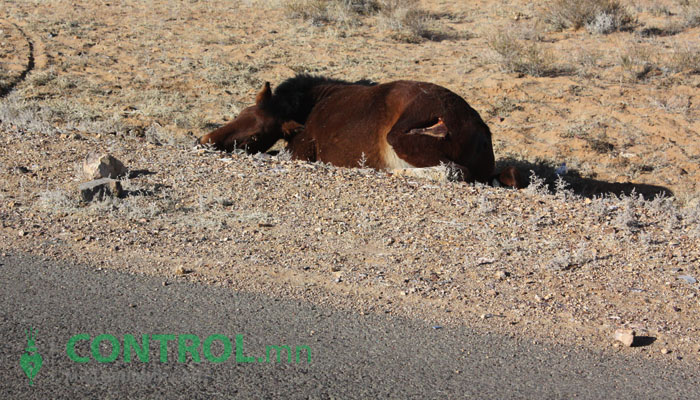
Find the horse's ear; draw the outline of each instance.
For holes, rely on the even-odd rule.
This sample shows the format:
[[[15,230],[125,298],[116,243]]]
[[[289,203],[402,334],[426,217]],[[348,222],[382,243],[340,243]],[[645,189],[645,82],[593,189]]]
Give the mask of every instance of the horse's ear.
[[[296,122],[297,121],[289,120],[291,121],[284,122],[281,127],[282,132],[283,130],[284,136],[292,136],[300,132],[304,129],[304,126]]]
[[[256,104],[257,106],[261,106],[265,103],[271,98],[272,94],[271,88],[269,82],[265,82],[265,83],[261,91],[257,94],[256,99]]]

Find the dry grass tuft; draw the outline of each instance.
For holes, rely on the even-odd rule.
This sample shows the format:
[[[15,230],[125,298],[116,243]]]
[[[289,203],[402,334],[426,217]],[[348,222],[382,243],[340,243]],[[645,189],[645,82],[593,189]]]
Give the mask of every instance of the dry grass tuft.
[[[498,56],[500,65],[505,72],[514,72],[534,76],[545,76],[554,74],[557,72],[554,55],[540,44],[535,42],[525,42],[518,39],[512,34],[506,31],[500,31],[488,38],[488,45]]]
[[[616,0],[584,0],[580,1],[558,0],[553,0],[545,8],[543,19],[556,29],[560,30],[569,28],[578,29],[585,27],[592,33],[596,33],[605,34],[624,29],[629,27],[634,21],[632,17],[625,8]]]
[[[684,19],[684,26],[687,28],[692,28],[700,26],[700,0],[681,0],[680,3],[682,7],[683,11]]]
[[[330,23],[352,27],[361,25],[365,22],[364,18],[370,16],[376,16],[379,26],[389,32],[391,37],[399,41],[411,43],[418,43],[424,40],[440,40],[451,36],[434,26],[434,18],[427,12],[420,8],[420,0],[290,0],[285,3],[285,7],[295,16],[308,20],[315,25],[322,25]]]
[[[675,48],[671,57],[669,68],[674,72],[678,73],[695,74],[700,74],[700,48],[687,46],[681,47],[679,46]]]
[[[647,48],[632,43],[619,53],[619,64],[622,70],[622,75],[620,79],[631,82],[636,82],[644,79],[657,68],[652,60],[652,56]]]
[[[382,4],[379,15],[380,24],[393,33],[392,37],[400,41],[415,43],[422,41],[424,39],[430,39],[433,33],[429,27],[431,18],[426,12],[420,9],[418,0],[381,0]]]
[[[350,26],[361,24],[360,17],[366,15],[376,12],[379,8],[378,2],[373,0],[289,0],[283,4],[292,14],[292,16],[300,17],[306,20],[310,20],[313,25],[322,25],[328,23],[338,23]]]

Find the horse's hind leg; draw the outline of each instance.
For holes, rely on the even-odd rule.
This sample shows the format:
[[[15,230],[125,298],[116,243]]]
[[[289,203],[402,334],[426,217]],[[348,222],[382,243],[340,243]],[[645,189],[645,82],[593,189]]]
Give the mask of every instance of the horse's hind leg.
[[[474,177],[469,168],[451,159],[449,154],[445,150],[448,130],[440,118],[436,123],[423,128],[405,128],[398,125],[394,126],[387,136],[387,144],[388,148],[384,151],[387,167],[391,169],[411,167],[416,168],[426,168],[444,165],[455,173],[453,178],[470,182],[474,182]],[[392,158],[398,158],[401,162],[392,162]]]

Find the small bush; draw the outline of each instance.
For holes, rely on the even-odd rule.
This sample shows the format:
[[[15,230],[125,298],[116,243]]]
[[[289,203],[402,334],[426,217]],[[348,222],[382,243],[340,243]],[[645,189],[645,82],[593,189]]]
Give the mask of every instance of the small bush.
[[[371,0],[290,0],[285,3],[285,7],[292,12],[292,15],[301,17],[306,20],[310,20],[314,24],[323,24],[331,22],[343,23],[349,25],[354,25],[359,24],[359,16],[374,13],[379,9],[379,5],[377,1]]]
[[[681,3],[683,10],[684,20],[684,24],[686,28],[692,28],[700,26],[700,0],[682,0]]]
[[[502,68],[505,72],[515,72],[535,76],[547,76],[555,71],[553,54],[537,43],[524,43],[520,41],[508,32],[501,31],[489,38],[488,44],[491,49],[498,54]]]
[[[593,20],[589,22],[585,25],[586,29],[589,33],[598,34],[608,34],[616,31],[620,29],[620,22],[618,16],[604,12],[603,12],[596,15]]]
[[[700,49],[687,46],[683,48],[678,47],[674,49],[669,67],[673,71],[679,73],[700,74]]]
[[[553,0],[546,6],[543,19],[556,29],[566,29],[568,28],[579,29],[585,26],[591,31],[595,33],[610,33],[627,27],[633,22],[632,18],[623,6],[616,0],[584,0],[580,1],[560,0]]]
[[[429,17],[427,13],[419,8],[418,0],[382,0],[379,15],[380,23],[386,28],[394,33],[393,38],[410,43],[420,42],[423,38],[430,38],[431,34],[429,27]]]
[[[47,190],[39,194],[38,203],[40,208],[52,214],[66,214],[74,212],[78,205],[77,196],[75,198],[71,198],[67,192],[62,190]]]
[[[292,15],[300,17],[316,25],[322,25],[328,23],[336,23],[351,26],[361,25],[363,16],[377,15],[380,26],[391,32],[393,38],[405,42],[416,43],[425,39],[436,40],[449,36],[431,27],[432,18],[430,14],[421,9],[419,0],[288,0],[285,4],[286,8],[291,11]]]
[[[634,82],[644,79],[656,68],[650,54],[649,50],[645,48],[632,43],[624,48],[619,55],[619,64],[622,69],[622,78],[627,81]]]

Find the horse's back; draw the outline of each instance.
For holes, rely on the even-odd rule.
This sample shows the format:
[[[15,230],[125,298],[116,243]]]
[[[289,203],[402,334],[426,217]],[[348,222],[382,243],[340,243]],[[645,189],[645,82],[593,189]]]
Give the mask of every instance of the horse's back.
[[[444,87],[426,82],[402,80],[371,86],[351,85],[334,88],[324,99],[317,104],[306,123],[306,132],[314,142],[318,160],[341,166],[355,167],[360,161],[370,167],[383,169],[434,166],[444,162],[462,165],[471,170],[469,179],[485,180],[493,171],[493,155],[490,132],[476,111],[460,96]]]

